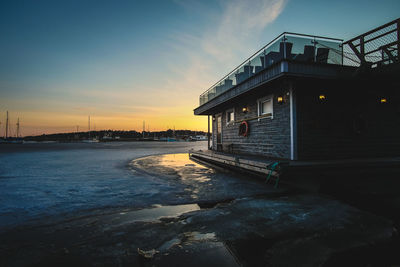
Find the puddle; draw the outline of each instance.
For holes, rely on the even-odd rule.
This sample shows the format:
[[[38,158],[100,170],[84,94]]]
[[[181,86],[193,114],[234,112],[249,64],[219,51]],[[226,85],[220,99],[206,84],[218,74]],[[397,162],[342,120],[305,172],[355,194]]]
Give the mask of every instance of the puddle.
[[[109,219],[114,227],[119,226],[126,224],[130,224],[136,222],[151,222],[158,221],[163,218],[172,218],[177,217],[183,214],[188,212],[200,210],[199,205],[195,204],[186,204],[182,205],[168,206],[155,205],[151,208],[143,209],[134,211],[124,212],[118,213],[118,215],[113,215],[107,216],[106,220]]]
[[[188,204],[164,206],[159,204],[154,204],[151,208],[147,208],[139,210],[129,211],[122,211],[116,214],[108,215],[105,217],[105,221],[109,221],[110,227],[117,227],[125,224],[129,224],[137,222],[156,222],[166,218],[175,218],[183,214],[194,211],[197,211],[201,209],[205,209],[214,208],[217,204],[229,203],[233,201],[233,199],[229,199],[216,202],[203,202],[195,204]],[[200,240],[206,238],[211,238],[211,235],[202,236],[202,234],[197,232],[193,232],[191,239],[195,241]],[[189,238],[189,234],[185,234],[186,238]]]

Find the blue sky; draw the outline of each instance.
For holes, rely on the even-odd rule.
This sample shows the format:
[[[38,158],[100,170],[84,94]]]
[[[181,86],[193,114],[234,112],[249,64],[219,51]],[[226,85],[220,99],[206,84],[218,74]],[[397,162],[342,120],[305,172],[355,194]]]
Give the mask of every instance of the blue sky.
[[[198,96],[220,78],[265,44],[284,31],[304,33],[348,39],[399,17],[400,0],[364,1],[300,1],[296,0],[212,1],[177,0],[173,1],[74,1],[3,1],[0,4],[0,107],[1,134],[3,130],[5,111],[9,109],[13,122],[19,116],[25,134],[40,134],[44,132],[72,131],[78,124],[84,129],[89,114],[99,129],[141,129],[143,119],[150,125],[150,130],[162,130],[168,127],[202,129],[207,127],[205,118],[193,116],[193,110],[198,104]]]

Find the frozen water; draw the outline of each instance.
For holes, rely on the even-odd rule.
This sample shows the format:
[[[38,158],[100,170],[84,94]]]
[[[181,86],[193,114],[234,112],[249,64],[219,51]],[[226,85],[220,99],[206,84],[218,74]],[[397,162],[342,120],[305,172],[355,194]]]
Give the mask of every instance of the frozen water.
[[[265,192],[266,188],[258,182],[240,178],[227,174],[217,173],[213,170],[190,161],[187,152],[191,149],[206,149],[206,142],[177,142],[173,143],[145,142],[122,143],[57,144],[30,144],[17,147],[0,147],[0,227],[13,226],[38,218],[42,219],[49,215],[53,219],[58,217],[62,218],[67,215],[78,215],[82,212],[102,213],[107,208],[128,208],[132,210],[149,207],[154,204],[175,205],[216,201],[250,195]]]
[[[21,265],[21,260],[26,265],[54,266],[53,259],[64,263],[72,259],[93,261],[93,265],[120,265],[133,266],[140,265],[139,258],[133,256],[132,250],[159,251],[149,263],[157,266],[212,265],[219,266],[298,265],[321,265],[343,251],[352,255],[355,248],[390,240],[396,232],[392,222],[323,196],[278,189],[242,174],[222,173],[190,161],[187,152],[191,148],[204,150],[206,143],[172,143],[139,142],[135,143],[83,144],[32,144],[20,146],[0,146],[0,253],[5,265]],[[373,254],[364,251],[378,251],[373,247],[355,254],[353,261],[343,260],[336,267]],[[397,256],[398,246],[394,246],[392,254]],[[390,261],[392,256],[386,253],[386,244],[382,247]],[[29,227],[11,228],[25,224]],[[43,227],[30,227],[36,223]],[[378,254],[379,261],[383,258]]]
[[[176,186],[161,179],[155,179],[151,176],[133,172],[127,165],[133,159],[145,156],[166,153],[184,153],[191,149],[206,149],[206,142],[176,142],[172,143],[152,142],[137,142],[125,143],[114,143],[62,144],[26,144],[18,146],[0,146],[0,227],[19,224],[33,218],[37,218],[49,215],[59,215],[78,211],[109,207],[145,207],[155,203],[164,203],[174,191]]]

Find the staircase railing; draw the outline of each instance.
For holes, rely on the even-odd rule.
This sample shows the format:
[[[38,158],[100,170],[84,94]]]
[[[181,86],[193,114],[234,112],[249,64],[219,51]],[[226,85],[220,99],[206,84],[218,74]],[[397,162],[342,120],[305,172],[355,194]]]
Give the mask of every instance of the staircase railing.
[[[399,18],[374,29],[349,40],[343,43],[343,51],[344,65],[357,66],[379,67],[379,66],[391,64],[399,61],[399,55],[398,53],[400,45],[400,18]]]

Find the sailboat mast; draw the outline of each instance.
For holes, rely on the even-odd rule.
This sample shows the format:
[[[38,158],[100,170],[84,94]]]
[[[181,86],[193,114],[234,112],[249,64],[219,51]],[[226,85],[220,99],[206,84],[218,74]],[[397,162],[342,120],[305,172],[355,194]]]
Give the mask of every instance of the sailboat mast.
[[[90,140],[90,116],[88,116],[88,126],[89,138]]]
[[[7,110],[6,123],[6,132],[5,137],[7,140],[8,136],[8,125],[9,123],[8,112]]]
[[[19,129],[20,126],[19,119],[18,117],[16,125],[17,127],[16,133],[16,137],[19,138],[19,131],[20,127]]]

